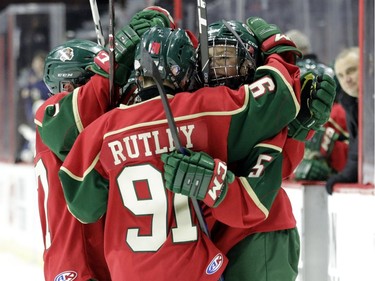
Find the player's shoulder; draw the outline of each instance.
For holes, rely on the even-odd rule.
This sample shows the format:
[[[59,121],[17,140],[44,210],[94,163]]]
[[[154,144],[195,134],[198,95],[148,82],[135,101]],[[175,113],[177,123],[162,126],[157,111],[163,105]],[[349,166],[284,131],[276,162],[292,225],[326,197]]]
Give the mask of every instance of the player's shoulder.
[[[192,93],[185,93],[177,94],[174,99],[180,103],[178,104],[189,104],[190,110],[209,111],[234,111],[245,106],[248,100],[247,97],[249,92],[246,87],[242,87],[238,90],[233,90],[228,87],[224,86],[217,86],[213,87],[204,87]]]
[[[35,114],[35,122],[38,126],[39,121],[41,123],[43,120],[46,108],[50,106],[56,106],[60,101],[62,99],[68,94],[67,92],[63,92],[52,96],[46,100],[40,105]]]

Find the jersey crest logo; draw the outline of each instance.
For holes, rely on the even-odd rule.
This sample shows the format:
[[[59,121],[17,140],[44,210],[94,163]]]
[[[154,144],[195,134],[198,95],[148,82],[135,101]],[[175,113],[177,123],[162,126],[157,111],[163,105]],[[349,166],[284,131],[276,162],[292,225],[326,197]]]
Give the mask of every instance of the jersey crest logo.
[[[220,253],[214,257],[206,269],[206,274],[211,275],[218,271],[221,267],[223,264],[223,255]]]
[[[54,281],[72,281],[76,279],[78,275],[75,271],[66,271],[64,272],[63,272],[59,274],[55,277]]]
[[[65,48],[59,51],[60,53],[60,57],[59,59],[63,62],[65,62],[67,60],[69,61],[73,59],[74,55],[74,50],[72,48],[68,47],[66,48]]]

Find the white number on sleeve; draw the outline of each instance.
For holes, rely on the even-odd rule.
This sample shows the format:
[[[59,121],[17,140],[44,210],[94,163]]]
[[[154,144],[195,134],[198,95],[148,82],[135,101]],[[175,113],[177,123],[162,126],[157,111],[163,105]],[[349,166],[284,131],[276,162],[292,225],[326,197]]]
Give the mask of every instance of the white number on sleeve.
[[[275,88],[275,85],[272,79],[271,78],[266,76],[254,82],[250,85],[249,86],[254,98],[257,98],[265,94],[267,90],[272,92]]]
[[[270,155],[260,154],[258,157],[257,161],[253,168],[252,167],[252,172],[250,172],[249,177],[258,177],[264,172],[265,168],[263,164],[261,163],[264,161],[270,162],[272,159],[272,157]]]

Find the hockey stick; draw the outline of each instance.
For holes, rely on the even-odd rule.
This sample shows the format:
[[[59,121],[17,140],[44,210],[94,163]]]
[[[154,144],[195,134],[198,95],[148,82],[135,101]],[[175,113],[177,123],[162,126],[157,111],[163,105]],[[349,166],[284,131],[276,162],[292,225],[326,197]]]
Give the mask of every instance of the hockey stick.
[[[92,14],[93,20],[94,21],[97,38],[98,44],[104,47],[105,45],[105,41],[101,23],[98,9],[97,2],[96,0],[89,0]]]
[[[110,105],[113,109],[116,105],[117,100],[115,94],[114,80],[115,64],[114,43],[115,45],[114,38],[114,20],[115,16],[114,11],[114,5],[113,0],[109,0],[109,45],[109,65],[110,63],[109,72],[109,85],[110,101]]]
[[[171,110],[163,84],[159,71],[150,55],[144,47],[141,47],[141,63],[143,68],[144,76],[149,77],[153,79],[158,89],[163,105],[166,116],[173,140],[175,144],[177,150],[183,154],[187,154],[181,144],[176,126]],[[203,217],[198,201],[194,198],[192,199],[193,206],[199,222],[201,228],[206,235],[209,236],[209,232]]]
[[[197,0],[198,25],[199,31],[199,43],[200,47],[201,65],[202,68],[201,71],[203,75],[204,84],[206,87],[209,83],[209,61],[208,42],[207,19],[207,13],[206,0]]]

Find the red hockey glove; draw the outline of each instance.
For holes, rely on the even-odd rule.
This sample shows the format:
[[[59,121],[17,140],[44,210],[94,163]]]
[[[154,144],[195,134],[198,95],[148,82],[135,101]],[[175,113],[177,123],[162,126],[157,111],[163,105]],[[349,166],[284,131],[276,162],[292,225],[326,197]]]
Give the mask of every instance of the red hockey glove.
[[[98,53],[94,59],[94,62],[90,64],[87,68],[87,69],[92,71],[104,77],[109,78],[109,67],[110,69],[109,60],[109,54],[105,51],[103,50]],[[129,68],[121,64],[116,64],[115,69],[115,83],[120,86],[124,86],[126,84],[131,72],[130,72]]]

